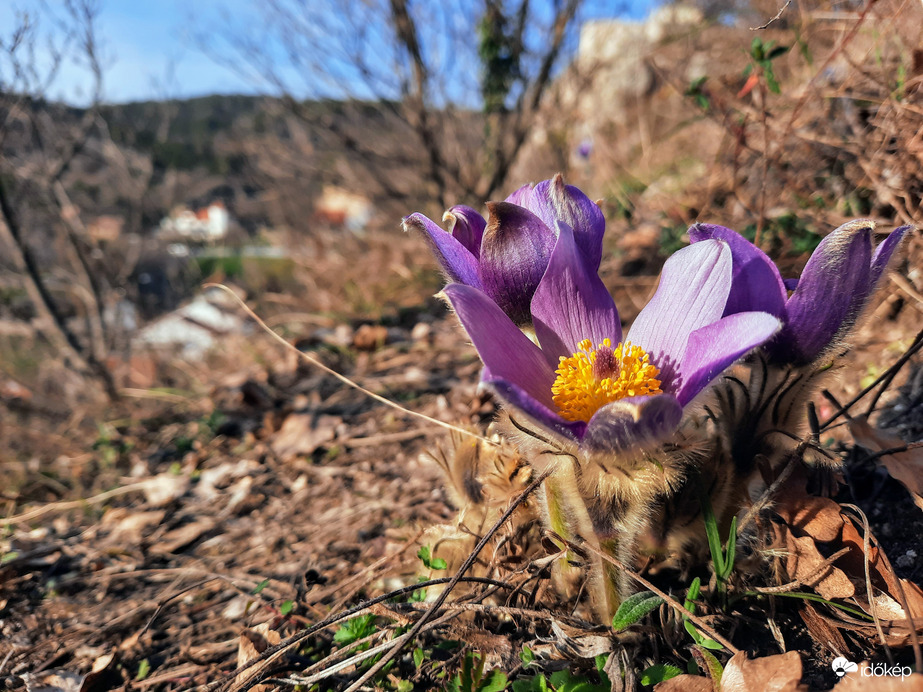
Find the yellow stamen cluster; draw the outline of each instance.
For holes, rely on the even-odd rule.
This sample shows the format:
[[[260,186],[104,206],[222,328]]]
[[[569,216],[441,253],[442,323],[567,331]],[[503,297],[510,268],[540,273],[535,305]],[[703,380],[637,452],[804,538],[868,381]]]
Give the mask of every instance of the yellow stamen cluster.
[[[658,368],[649,362],[649,355],[641,348],[624,341],[613,350],[610,339],[606,339],[594,349],[589,339],[585,339],[579,343],[580,350],[569,357],[562,356],[557,371],[557,377],[552,387],[553,401],[558,406],[561,416],[569,421],[587,421],[604,405],[623,398],[661,393]]]

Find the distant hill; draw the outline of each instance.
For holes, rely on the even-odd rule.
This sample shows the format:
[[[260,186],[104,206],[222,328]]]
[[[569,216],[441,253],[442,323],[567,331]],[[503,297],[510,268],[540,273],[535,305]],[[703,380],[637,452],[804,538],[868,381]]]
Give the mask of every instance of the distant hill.
[[[177,204],[202,205],[221,199],[246,230],[252,231],[262,225],[290,228],[296,232],[308,232],[313,214],[313,205],[325,185],[335,185],[367,197],[383,216],[371,218],[371,223],[393,223],[408,207],[419,208],[432,200],[426,181],[421,179],[419,148],[396,104],[328,101],[294,103],[266,97],[216,95],[183,100],[151,101],[101,106],[99,121],[63,179],[72,200],[88,220],[104,213],[125,219],[124,231],[146,234]],[[75,129],[86,113],[82,109],[38,101],[27,104],[37,117],[53,123],[57,134]],[[23,166],[40,165],[35,141],[25,136],[5,142],[8,153],[23,161]],[[471,116],[472,132],[477,135],[478,115]],[[401,205],[384,214],[389,203]]]

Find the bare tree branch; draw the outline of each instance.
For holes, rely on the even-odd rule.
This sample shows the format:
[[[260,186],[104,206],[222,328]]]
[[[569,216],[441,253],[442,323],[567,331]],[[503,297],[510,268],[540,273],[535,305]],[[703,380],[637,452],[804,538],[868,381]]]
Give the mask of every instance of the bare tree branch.
[[[62,16],[47,14],[44,18],[57,28],[59,44],[50,43],[53,61],[43,75],[34,50],[39,39],[36,20],[24,15],[11,38],[0,44],[4,52],[0,61],[0,107],[3,111],[3,124],[0,128],[0,146],[4,146],[15,123],[28,126],[21,147],[40,161],[40,165],[19,165],[6,159],[0,160],[0,230],[0,235],[11,250],[14,267],[22,274],[28,295],[43,322],[45,336],[80,371],[97,380],[111,400],[119,396],[111,373],[106,366],[107,344],[105,313],[107,287],[90,260],[92,244],[76,208],[71,202],[62,181],[75,159],[83,150],[98,120],[98,106],[102,91],[102,70],[98,59],[95,26],[99,8],[95,0],[66,0]],[[83,341],[70,325],[58,300],[48,286],[46,275],[30,248],[21,213],[23,206],[32,203],[36,195],[50,202],[57,211],[57,221],[64,229],[68,249],[76,260],[71,268],[77,272],[76,288],[86,304],[87,334]],[[92,104],[76,126],[65,125],[37,108],[69,50],[77,50],[91,71],[94,82]],[[52,233],[56,224],[52,222],[45,227]]]
[[[392,199],[438,200],[442,206],[458,201],[484,201],[504,185],[517,161],[558,67],[574,44],[576,17],[583,0],[560,0],[540,8],[530,0],[459,0],[449,3],[422,3],[411,0],[346,0],[346,5],[323,1],[269,0],[259,12],[244,19],[229,16],[217,37],[201,36],[207,54],[278,96],[311,129],[337,138],[354,162],[359,178],[369,180],[374,190]],[[394,118],[392,131],[364,131],[345,119],[324,116],[317,103],[328,97],[336,103],[366,104]],[[494,52],[481,52],[482,43],[493,40],[501,42]],[[387,162],[401,157],[414,165],[399,168]],[[256,42],[252,27],[259,20],[262,40]]]

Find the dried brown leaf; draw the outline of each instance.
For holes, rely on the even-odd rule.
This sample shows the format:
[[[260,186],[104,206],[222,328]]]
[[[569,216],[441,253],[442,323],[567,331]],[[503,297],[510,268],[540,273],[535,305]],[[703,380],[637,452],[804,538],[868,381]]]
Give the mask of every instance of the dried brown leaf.
[[[841,539],[844,547],[849,547],[851,551],[839,559],[837,564],[855,579],[865,583],[865,567],[866,555],[863,535],[852,521],[848,521],[844,524]],[[881,550],[870,540],[868,554],[869,571],[873,585],[895,596],[898,589],[896,576],[881,557]]]
[[[753,659],[748,659],[745,652],[736,653],[727,664],[721,679],[720,692],[752,692],[756,690],[763,692],[802,692],[809,689],[800,682],[802,675],[802,664],[800,655],[793,651],[783,654]]]
[[[90,672],[84,679],[80,688],[80,692],[100,692],[111,688],[106,682],[115,667],[116,659],[116,651],[110,653],[99,656],[95,659]]]
[[[262,623],[252,628],[244,630],[240,635],[238,647],[237,664],[238,668],[259,657],[262,652],[281,641],[281,635],[276,631],[271,629],[268,623]],[[250,668],[238,675],[236,681],[239,686],[255,673],[255,668]],[[268,692],[272,686],[259,684],[249,688],[253,692]]]
[[[923,510],[923,446],[882,456],[877,459],[887,470],[890,475],[901,483],[909,491],[914,502],[919,508]],[[897,437],[889,435],[872,427],[863,417],[849,420],[848,426],[857,444],[873,452],[877,452],[905,446],[906,442]]]
[[[48,671],[37,674],[26,673],[23,677],[27,692],[79,692],[83,683],[85,676],[65,671]]]
[[[781,527],[785,534],[783,538],[787,555],[785,569],[791,578],[813,588],[824,599],[849,598],[855,595],[855,586],[843,571],[832,565],[825,565],[825,558],[819,551],[813,538],[809,536],[798,537]]]
[[[134,512],[126,508],[117,507],[107,510],[102,519],[102,527],[112,527],[106,539],[106,544],[118,544],[121,546],[141,544],[146,529],[161,524],[165,516],[165,510],[157,510],[138,512]]]
[[[158,508],[165,507],[185,494],[190,484],[190,478],[185,475],[179,475],[167,472],[148,479],[140,485],[147,503],[151,508]]]
[[[559,652],[568,657],[591,659],[599,655],[611,653],[614,643],[612,638],[596,635],[570,636],[556,619],[552,619],[551,623],[553,632],[556,637],[555,644]]]
[[[388,332],[387,328],[381,325],[374,325],[364,324],[359,327],[353,336],[352,342],[352,346],[358,350],[363,351],[373,351],[384,346],[388,339]]]
[[[342,419],[336,416],[322,415],[318,416],[310,412],[296,412],[289,415],[285,420],[271,444],[273,451],[280,457],[284,459],[299,455],[306,456],[312,454],[318,447],[335,439],[337,427],[342,424]]]
[[[204,534],[212,529],[216,524],[215,520],[206,517],[182,526],[166,533],[156,544],[151,546],[150,550],[151,554],[167,554],[174,553],[197,540]]]
[[[796,529],[796,533],[807,535],[818,541],[825,542],[830,542],[839,537],[844,520],[840,512],[841,506],[830,498],[812,496],[805,493],[796,494],[787,492],[779,501],[776,507],[776,511],[791,528]]]
[[[802,664],[799,654],[795,652],[753,659],[748,659],[745,652],[739,652],[732,657],[725,667],[720,684],[715,688],[709,678],[690,675],[681,675],[659,684],[654,688],[655,692],[755,692],[805,692],[809,689],[801,684]]]

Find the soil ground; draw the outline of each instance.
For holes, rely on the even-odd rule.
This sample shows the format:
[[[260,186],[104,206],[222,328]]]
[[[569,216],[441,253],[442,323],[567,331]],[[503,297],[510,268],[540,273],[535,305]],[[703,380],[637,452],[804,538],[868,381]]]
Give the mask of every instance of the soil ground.
[[[476,386],[481,364],[456,323],[439,302],[420,296],[420,302],[373,324],[344,321],[311,330],[298,341],[299,348],[408,411],[382,405],[280,347],[259,331],[227,339],[204,367],[212,374],[200,397],[164,393],[152,399],[130,400],[109,409],[95,432],[42,414],[39,401],[7,400],[3,435],[12,449],[43,439],[54,460],[36,450],[33,463],[8,472],[6,531],[0,561],[0,684],[8,689],[183,690],[223,680],[233,687],[243,636],[260,652],[271,644],[267,632],[290,636],[330,615],[429,575],[417,554],[427,528],[455,520],[442,472],[427,455],[445,440],[445,430],[409,412],[484,429],[497,412],[493,401]],[[906,490],[836,429],[845,462],[838,499],[861,506],[899,576],[921,583],[923,515]],[[437,630],[441,640],[461,640],[507,670],[516,671],[523,643],[539,648],[569,622],[580,648],[599,632],[580,622],[545,587],[545,597],[511,618],[489,610]],[[832,394],[843,402],[897,359],[919,329],[923,305],[888,284],[859,332]],[[820,689],[832,686],[831,651],[810,636],[795,605],[779,602],[775,622],[787,647],[803,654],[805,682]],[[740,647],[755,655],[778,654],[780,647],[767,628],[746,626],[765,619],[765,612],[755,605],[714,621]],[[921,424],[915,359],[880,401],[905,435]],[[264,676],[308,669],[335,646],[331,629],[322,631],[262,671]],[[640,305],[653,285],[653,277],[626,278],[603,266],[621,306]],[[435,647],[427,665],[453,671],[465,661],[458,652],[439,656]],[[859,637],[849,638],[851,654],[881,660],[882,651]],[[431,684],[410,665],[410,649],[397,670],[421,690]],[[356,676],[350,669],[321,683],[321,689],[338,689]],[[582,667],[558,647],[554,666]],[[897,650],[898,660],[913,660],[909,649]],[[919,256],[919,239],[913,239],[911,257]],[[832,406],[820,399],[821,416]]]

